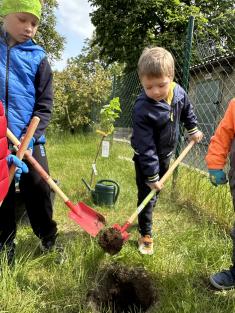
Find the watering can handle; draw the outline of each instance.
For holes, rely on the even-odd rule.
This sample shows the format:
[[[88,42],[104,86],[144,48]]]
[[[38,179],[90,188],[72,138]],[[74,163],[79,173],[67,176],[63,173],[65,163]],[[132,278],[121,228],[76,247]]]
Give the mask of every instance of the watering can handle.
[[[100,180],[96,183],[109,182],[115,184],[117,188],[116,189],[115,197],[114,200],[115,203],[117,199],[120,191],[120,187],[118,183],[112,180],[102,179],[104,180]]]
[[[86,182],[84,178],[82,178],[82,181],[85,185],[89,191],[92,191],[92,189],[90,185]]]

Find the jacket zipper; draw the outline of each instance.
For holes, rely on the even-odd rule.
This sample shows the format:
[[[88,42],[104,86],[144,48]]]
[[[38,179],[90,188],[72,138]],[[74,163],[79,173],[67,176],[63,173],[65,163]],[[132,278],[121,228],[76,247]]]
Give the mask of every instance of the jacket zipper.
[[[170,111],[170,141],[169,139],[170,144],[173,144],[174,140],[174,136],[175,138],[174,133],[174,113],[173,106],[171,106]]]
[[[10,52],[10,48],[8,45],[7,50],[7,56],[6,69],[6,73],[5,90],[5,115],[7,119],[8,122],[8,106],[9,98],[8,100],[9,95],[8,94],[9,78],[9,68]]]

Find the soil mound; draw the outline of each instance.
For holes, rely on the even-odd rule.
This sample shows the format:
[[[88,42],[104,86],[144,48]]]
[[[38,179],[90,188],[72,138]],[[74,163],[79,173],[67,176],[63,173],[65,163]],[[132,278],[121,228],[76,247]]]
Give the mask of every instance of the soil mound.
[[[117,254],[122,248],[124,242],[120,231],[112,227],[107,229],[106,229],[100,233],[98,240],[99,245],[101,246],[103,250],[111,255]]]

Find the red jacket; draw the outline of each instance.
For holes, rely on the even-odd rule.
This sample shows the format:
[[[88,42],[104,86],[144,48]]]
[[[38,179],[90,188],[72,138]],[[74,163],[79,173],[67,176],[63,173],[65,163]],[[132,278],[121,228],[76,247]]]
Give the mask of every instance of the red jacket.
[[[4,110],[1,101],[0,102],[0,202],[4,199],[7,193],[9,185],[8,167],[7,163],[6,158],[8,154],[8,145],[6,135],[7,124],[6,119],[4,115]]]
[[[215,132],[214,136],[212,136],[211,140],[206,157],[206,161],[208,169],[223,169],[225,165],[227,158],[228,154],[230,151],[232,142],[235,137],[235,97],[229,103],[228,107],[225,113],[223,118],[219,124]]]

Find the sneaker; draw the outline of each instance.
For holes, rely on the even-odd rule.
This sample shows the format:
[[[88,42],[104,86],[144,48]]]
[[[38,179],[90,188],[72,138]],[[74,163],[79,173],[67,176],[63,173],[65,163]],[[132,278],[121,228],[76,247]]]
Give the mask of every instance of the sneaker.
[[[46,239],[41,240],[40,248],[41,252],[45,254],[53,252],[56,254],[55,263],[58,264],[63,264],[67,258],[65,254],[65,252],[62,246],[57,244],[56,243],[56,237],[49,240],[44,240]]]
[[[43,253],[51,252],[55,250],[56,246],[55,248],[55,244],[56,238],[51,238],[53,239],[42,239],[40,244],[40,248]]]
[[[146,235],[139,238],[138,243],[139,247],[138,248],[141,254],[145,254],[152,255],[153,253],[153,240],[151,236],[150,235]]]
[[[220,272],[210,276],[210,283],[216,288],[220,290],[227,290],[235,288],[235,278],[231,270],[224,270]]]

